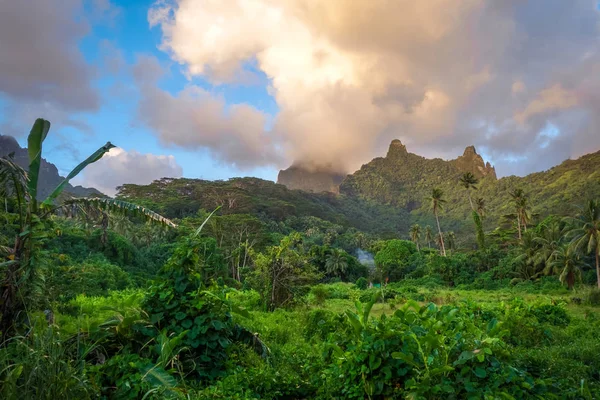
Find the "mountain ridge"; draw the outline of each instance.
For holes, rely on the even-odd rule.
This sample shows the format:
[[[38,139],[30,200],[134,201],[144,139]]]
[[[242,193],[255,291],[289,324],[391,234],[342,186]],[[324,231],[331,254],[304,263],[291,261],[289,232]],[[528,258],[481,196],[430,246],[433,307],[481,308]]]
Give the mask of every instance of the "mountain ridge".
[[[65,179],[59,173],[55,164],[48,162],[45,158],[41,158],[40,177],[38,189],[38,200],[46,198],[58,184],[59,184]],[[14,137],[0,134],[0,157],[14,153],[13,158],[16,164],[27,170],[29,163],[29,157],[26,148],[22,148]],[[94,188],[89,188],[78,185],[74,186],[69,183],[64,191],[76,197],[104,196],[101,192]]]
[[[430,162],[447,165],[448,173],[452,173],[452,168],[457,173],[471,172],[478,178],[490,177],[497,180],[496,170],[489,162],[485,162],[482,156],[478,154],[474,146],[467,146],[461,156],[451,160],[443,160],[439,158],[429,159],[408,151],[405,145],[399,139],[395,139],[390,143],[386,157],[377,157],[372,160],[353,173],[344,175],[322,170],[313,171],[294,165],[278,172],[277,184],[282,184],[291,189],[297,189],[312,192],[325,192],[340,193],[345,186],[352,185],[345,182],[363,169],[367,165],[381,159],[396,160],[408,160],[412,162]]]

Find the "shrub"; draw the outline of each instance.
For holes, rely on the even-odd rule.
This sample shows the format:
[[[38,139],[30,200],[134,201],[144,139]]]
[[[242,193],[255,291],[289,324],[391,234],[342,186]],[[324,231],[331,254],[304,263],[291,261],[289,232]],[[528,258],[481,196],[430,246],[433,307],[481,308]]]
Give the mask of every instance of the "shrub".
[[[600,289],[599,289],[593,288],[595,289],[589,289],[584,295],[584,299],[585,303],[589,305],[596,306],[600,305]]]
[[[532,311],[533,315],[535,315],[539,322],[544,323],[549,323],[556,326],[567,326],[570,322],[570,318],[564,308],[556,305],[548,304],[546,305],[538,306],[533,308]]]
[[[347,331],[330,339],[332,351],[331,364],[325,371],[326,381],[319,390],[322,398],[346,398],[351,399],[376,398],[487,398],[508,397],[521,398],[544,395],[546,388],[524,372],[512,367],[506,346],[498,335],[501,331],[497,320],[490,321],[484,331],[475,325],[471,315],[453,307],[422,306],[410,301],[394,313],[393,317],[371,320],[369,316],[372,303],[357,306],[357,312],[347,312]]]
[[[312,288],[310,292],[311,295],[314,300],[315,304],[320,305],[322,305],[329,297],[329,292],[328,288],[323,285],[317,285],[313,287]]]
[[[362,277],[358,279],[357,280],[355,284],[357,288],[363,290],[367,289],[368,285],[368,280],[363,277]]]

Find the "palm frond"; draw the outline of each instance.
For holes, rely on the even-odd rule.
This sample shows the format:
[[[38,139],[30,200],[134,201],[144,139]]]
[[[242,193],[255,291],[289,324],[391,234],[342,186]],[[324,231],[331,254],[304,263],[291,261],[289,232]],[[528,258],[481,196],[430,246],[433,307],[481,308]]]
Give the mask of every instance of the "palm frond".
[[[0,195],[7,197],[10,195],[24,196],[27,192],[28,178],[26,171],[11,159],[7,157],[2,157],[0,160]]]
[[[142,206],[120,200],[105,198],[78,198],[66,201],[61,208],[63,207],[76,206],[83,207],[89,210],[94,209],[99,211],[117,214],[123,214],[132,217],[139,217],[148,222],[153,222],[173,228],[178,227],[175,223],[168,219]]]

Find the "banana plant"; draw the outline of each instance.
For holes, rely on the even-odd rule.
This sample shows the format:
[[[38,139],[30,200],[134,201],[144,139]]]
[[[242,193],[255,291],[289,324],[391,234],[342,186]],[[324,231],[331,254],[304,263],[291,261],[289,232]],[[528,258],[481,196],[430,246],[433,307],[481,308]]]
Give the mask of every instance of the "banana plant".
[[[15,199],[19,224],[19,228],[12,248],[4,259],[0,259],[0,273],[2,277],[0,283],[0,334],[5,337],[13,331],[21,313],[25,308],[25,300],[34,282],[40,275],[43,264],[43,243],[45,236],[44,220],[56,211],[69,207],[91,207],[106,213],[120,213],[128,216],[141,217],[148,221],[175,228],[174,222],[140,206],[117,200],[105,198],[86,198],[72,199],[58,205],[55,204],[71,180],[89,165],[99,160],[115,146],[109,142],[99,148],[70,172],[45,199],[39,201],[38,191],[43,144],[50,130],[50,122],[40,118],[35,121],[28,137],[28,150],[29,164],[27,173],[9,157],[0,158],[0,196]]]

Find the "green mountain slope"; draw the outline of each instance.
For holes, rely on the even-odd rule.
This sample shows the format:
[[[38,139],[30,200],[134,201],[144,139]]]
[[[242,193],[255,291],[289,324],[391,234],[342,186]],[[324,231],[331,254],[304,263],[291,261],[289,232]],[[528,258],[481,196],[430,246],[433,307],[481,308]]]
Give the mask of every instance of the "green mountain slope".
[[[426,200],[434,186],[444,191],[447,202],[441,217],[443,230],[453,230],[458,232],[471,231],[472,224],[470,216],[471,211],[466,190],[459,185],[459,178],[465,171],[474,172],[481,167],[482,162],[468,163],[464,157],[477,152],[471,147],[467,148],[465,155],[457,160],[447,161],[439,159],[428,159],[407,152],[404,146],[399,146],[393,142],[386,158],[377,158],[366,164],[357,172],[347,177],[340,186],[340,191],[343,195],[374,201],[404,209],[411,213],[411,222],[433,225],[433,219],[429,210],[429,204]],[[523,189],[529,197],[533,211],[543,217],[550,214],[571,215],[576,211],[576,207],[588,198],[600,196],[600,152],[584,156],[577,160],[569,160],[547,171],[536,173],[523,177],[510,176],[497,180],[490,169],[488,174],[478,173],[480,181],[477,190],[472,193],[473,198],[482,197],[486,203],[486,214],[485,224],[488,229],[496,227],[501,221],[503,215],[511,212],[509,192],[517,187]],[[469,165],[475,166],[469,169]]]
[[[293,216],[314,216],[330,222],[371,232],[395,232],[407,230],[410,219],[407,210],[360,198],[329,193],[311,193],[298,190],[291,190],[282,185],[256,178],[235,178],[225,181],[211,181],[195,179],[172,179],[164,178],[147,185],[138,185],[128,184],[120,187],[118,197],[145,205],[170,218],[181,218],[195,214],[199,209],[212,210],[220,206],[222,215],[233,214],[255,214],[264,220],[278,222]]]
[[[474,241],[473,224],[466,191],[457,181],[464,172],[473,172],[480,180],[477,190],[472,193],[473,198],[482,197],[486,203],[485,229],[492,230],[502,222],[502,216],[511,212],[510,191],[516,188],[522,188],[529,197],[533,211],[541,218],[549,214],[572,215],[587,198],[600,197],[600,152],[589,154],[577,160],[569,160],[547,171],[531,174],[525,177],[514,176],[496,179],[495,170],[480,157],[472,146],[466,149],[464,155],[455,160],[428,159],[408,152],[399,141],[393,141],[386,157],[372,160],[355,173],[346,177],[340,186],[340,194],[328,193],[312,193],[299,190],[290,190],[283,185],[255,178],[235,178],[225,181],[210,181],[194,179],[162,179],[147,185],[125,185],[121,188],[118,197],[146,205],[170,218],[181,218],[194,214],[200,209],[211,210],[221,205],[221,214],[252,214],[269,221],[280,222],[291,216],[313,216],[338,224],[376,233],[393,233],[407,238],[411,223],[435,226],[427,198],[435,187],[443,189],[447,202],[440,217],[443,231],[454,231],[461,236],[461,242]]]

